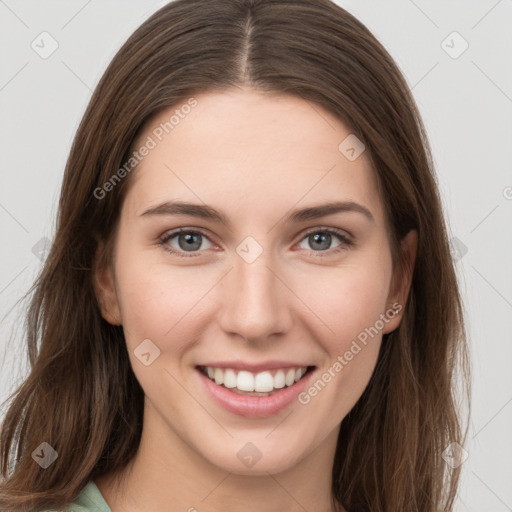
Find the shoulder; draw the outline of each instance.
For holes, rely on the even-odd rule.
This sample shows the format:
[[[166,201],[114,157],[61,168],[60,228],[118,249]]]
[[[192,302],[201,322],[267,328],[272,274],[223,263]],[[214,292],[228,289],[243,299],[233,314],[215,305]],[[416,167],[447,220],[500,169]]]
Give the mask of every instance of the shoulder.
[[[97,511],[98,509],[85,508],[85,507],[76,504],[76,502],[73,502],[63,509],[46,509],[39,512],[88,512]]]
[[[84,487],[84,488],[76,500],[69,504],[67,507],[60,511],[52,510],[46,510],[40,512],[112,512],[98,488],[92,480]]]

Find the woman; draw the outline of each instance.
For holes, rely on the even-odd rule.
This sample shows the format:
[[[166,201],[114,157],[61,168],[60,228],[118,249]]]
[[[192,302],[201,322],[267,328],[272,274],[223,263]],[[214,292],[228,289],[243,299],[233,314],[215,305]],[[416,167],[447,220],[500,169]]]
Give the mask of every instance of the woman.
[[[452,511],[459,478],[459,465],[445,463],[444,451],[465,442],[457,407],[454,376],[459,365],[467,375],[467,359],[462,308],[428,143],[418,110],[403,77],[387,52],[359,21],[329,0],[278,1],[176,0],[155,13],[124,43],[98,84],[74,140],[64,176],[55,239],[41,275],[34,286],[27,335],[32,371],[12,399],[1,432],[2,475],[0,509],[11,511],[57,509],[106,511],[217,510],[406,511]],[[15,461],[9,454],[18,445]]]

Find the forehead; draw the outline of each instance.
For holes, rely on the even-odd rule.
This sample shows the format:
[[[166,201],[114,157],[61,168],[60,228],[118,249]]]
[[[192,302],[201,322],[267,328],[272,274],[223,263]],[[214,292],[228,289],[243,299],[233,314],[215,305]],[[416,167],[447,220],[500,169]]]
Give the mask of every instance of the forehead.
[[[355,160],[347,158],[345,151],[347,144],[353,146],[351,130],[333,114],[317,104],[296,96],[269,94],[247,89],[236,89],[228,91],[202,93],[164,110],[149,121],[135,143],[134,151],[146,144],[153,147],[141,160],[131,177],[134,181],[126,199],[135,210],[166,200],[177,199],[200,201],[221,207],[229,198],[232,204],[256,209],[262,213],[265,208],[274,210],[280,206],[283,211],[295,205],[302,206],[328,201],[349,200],[365,204],[380,223],[382,211],[374,172],[364,151]]]

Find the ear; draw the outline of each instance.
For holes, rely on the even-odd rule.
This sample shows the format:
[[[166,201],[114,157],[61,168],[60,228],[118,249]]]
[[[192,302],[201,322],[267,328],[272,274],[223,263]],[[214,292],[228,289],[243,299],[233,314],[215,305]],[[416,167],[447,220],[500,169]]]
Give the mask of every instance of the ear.
[[[401,248],[404,258],[404,264],[396,266],[394,270],[387,303],[387,310],[394,310],[395,313],[393,317],[386,315],[390,320],[385,325],[382,332],[386,334],[393,331],[398,327],[403,316],[412,281],[417,251],[417,230],[411,230],[404,238],[401,242]]]
[[[94,290],[102,316],[106,321],[113,325],[122,325],[120,310],[118,302],[112,265],[107,261],[106,254],[105,243],[99,242],[94,261],[92,277]]]

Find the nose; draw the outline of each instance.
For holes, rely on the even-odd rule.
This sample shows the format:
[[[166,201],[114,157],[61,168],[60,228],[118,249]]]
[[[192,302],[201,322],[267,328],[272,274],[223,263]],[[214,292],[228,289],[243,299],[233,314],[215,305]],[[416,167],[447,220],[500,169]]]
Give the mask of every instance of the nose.
[[[254,262],[248,263],[235,254],[234,267],[227,275],[221,284],[222,288],[222,305],[218,317],[220,326],[225,333],[232,336],[236,335],[250,342],[261,343],[271,339],[275,342],[275,335],[286,333],[292,327],[292,321],[290,307],[290,301],[293,295],[286,285],[283,278],[267,256],[265,250]]]

